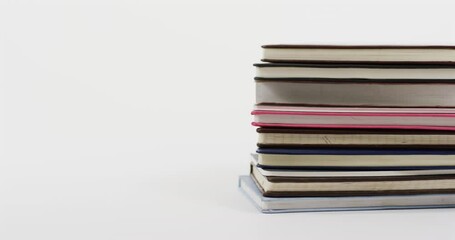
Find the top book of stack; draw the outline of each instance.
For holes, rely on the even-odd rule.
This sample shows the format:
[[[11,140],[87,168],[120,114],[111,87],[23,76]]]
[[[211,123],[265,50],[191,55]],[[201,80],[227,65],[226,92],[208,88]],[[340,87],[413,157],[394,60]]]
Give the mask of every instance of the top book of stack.
[[[355,63],[378,64],[410,64],[414,65],[418,64],[427,65],[455,65],[455,46],[410,46],[388,45],[264,45],[262,61],[267,62],[279,63],[283,62],[290,63]]]

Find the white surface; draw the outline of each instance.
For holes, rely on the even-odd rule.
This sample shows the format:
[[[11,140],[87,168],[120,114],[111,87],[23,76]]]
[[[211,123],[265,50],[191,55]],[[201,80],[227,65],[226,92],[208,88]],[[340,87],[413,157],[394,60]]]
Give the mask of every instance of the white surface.
[[[275,43],[455,44],[455,18],[453,5],[437,1],[422,3],[392,1],[373,4],[351,1],[335,4],[327,1],[301,2],[280,1],[279,5],[257,0],[246,5],[242,1],[217,4],[200,1],[186,4],[173,2],[83,0],[79,1],[50,1],[1,1],[0,11],[0,239],[10,240],[19,239],[238,239],[381,239],[400,236],[412,239],[454,239],[455,210],[384,211],[370,212],[312,213],[277,215],[261,215],[237,190],[237,176],[248,172],[249,154],[254,149],[256,137],[249,114],[254,100],[253,89],[254,64],[261,56],[259,45]],[[193,117],[182,119],[184,113]]]

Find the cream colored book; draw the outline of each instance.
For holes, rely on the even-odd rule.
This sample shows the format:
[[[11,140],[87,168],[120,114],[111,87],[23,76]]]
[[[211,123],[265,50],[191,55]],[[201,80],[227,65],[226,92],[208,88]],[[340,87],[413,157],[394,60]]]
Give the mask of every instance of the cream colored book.
[[[251,165],[251,174],[262,191],[264,196],[275,197],[320,196],[354,196],[377,195],[415,194],[436,193],[455,193],[455,175],[434,175],[412,176],[391,176],[369,177],[339,177],[335,178],[315,177],[283,177],[281,176],[269,177],[262,175],[256,166]]]
[[[264,148],[257,149],[258,157],[258,164],[262,166],[289,167],[375,167],[415,167],[419,168],[426,167],[451,167],[455,166],[455,150],[441,150],[419,149],[349,149],[327,148],[308,148],[286,149]]]
[[[444,46],[432,45],[428,46],[410,45],[406,46],[398,45],[298,45],[283,44],[279,45],[268,45],[262,46],[263,50],[262,60],[268,62],[307,62],[330,63],[344,62],[359,63],[382,63],[397,63],[401,64],[405,63],[422,64],[455,64],[455,46]]]
[[[403,170],[380,170],[376,169],[352,170],[321,169],[317,170],[313,169],[304,170],[300,169],[288,169],[272,168],[272,169],[257,167],[257,169],[261,175],[268,177],[313,177],[317,178],[326,177],[332,178],[343,177],[384,177],[415,176],[438,175],[455,175],[455,168],[441,169],[431,169],[433,168],[425,169]],[[251,154],[251,164],[255,166],[258,165],[258,158],[257,154]]]
[[[455,131],[420,130],[380,129],[334,129],[302,128],[257,128],[258,136],[258,147],[303,147],[307,146],[348,147],[375,147],[379,148],[394,147],[419,148],[423,147],[434,148],[455,148]]]

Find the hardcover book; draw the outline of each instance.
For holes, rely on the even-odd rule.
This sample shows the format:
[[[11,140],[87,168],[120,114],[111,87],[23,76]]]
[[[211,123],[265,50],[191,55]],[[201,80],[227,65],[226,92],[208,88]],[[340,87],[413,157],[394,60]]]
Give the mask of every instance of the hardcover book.
[[[311,106],[361,107],[455,107],[455,82],[451,83],[427,83],[417,82],[411,83],[397,82],[393,83],[375,82],[363,82],[329,81],[325,80],[317,81],[306,81],[291,79],[282,80],[278,79],[260,79],[256,78],[255,84],[256,90],[256,104],[271,104]]]
[[[312,128],[275,128],[266,127],[262,128],[257,128],[258,138],[257,147],[268,148],[301,148],[305,147],[350,148],[430,148],[446,148],[451,149],[455,148],[455,131],[421,130],[385,129],[334,129]]]
[[[364,108],[355,107],[349,108],[345,107],[340,110],[336,107],[322,107],[304,106],[291,108],[286,106],[280,109],[281,106],[277,106],[273,109],[267,109],[268,105],[259,105],[252,113],[254,117],[253,125],[263,127],[285,127],[326,128],[362,128],[367,129],[371,128],[378,129],[414,129],[443,130],[455,130],[455,113],[454,109],[446,108]]]
[[[357,167],[364,168],[378,167],[387,168],[398,168],[402,167],[406,168],[424,168],[428,169],[434,167],[455,167],[455,150],[423,149],[361,149],[327,148],[301,148],[295,149],[291,148],[287,149],[269,148],[260,148],[257,150],[258,158],[258,164],[262,166],[272,166],[276,168],[283,167],[334,168],[353,168]]]
[[[322,168],[305,169],[288,167],[280,168],[268,168],[265,166],[258,165],[258,158],[257,154],[251,154],[251,165],[255,166],[258,172],[262,175],[268,177],[371,177],[414,176],[443,175],[455,175],[455,168],[441,169],[434,168],[424,169],[410,169],[408,170],[392,169],[381,170],[377,168],[365,168],[364,170],[328,168]]]
[[[328,81],[347,82],[352,81],[375,82],[399,82],[403,83],[426,82],[454,82],[455,76],[455,65],[407,65],[385,64],[380,65],[364,64],[350,64],[346,63],[334,64],[301,64],[279,63],[273,64],[265,63],[253,64],[256,68],[256,76],[258,80],[273,79],[289,80],[293,79],[303,81],[307,80],[314,81]]]
[[[343,176],[321,177],[310,176],[304,177],[272,176],[265,176],[259,171],[257,166],[251,165],[251,176],[255,181],[264,196],[273,197],[289,197],[312,196],[362,196],[385,195],[399,195],[422,194],[447,193],[455,193],[455,175],[451,174],[425,175],[378,176]]]
[[[335,197],[264,197],[250,176],[239,176],[239,188],[261,212],[266,213],[306,212],[325,211],[343,211],[366,210],[408,209],[437,208],[450,208],[455,207],[455,194],[427,194],[405,195],[373,196],[357,196]]]
[[[312,63],[323,63],[327,64],[340,63],[358,63],[381,64],[422,64],[426,65],[431,64],[455,64],[455,46],[439,46],[435,45],[425,46],[411,46],[389,45],[285,45],[262,45],[263,51],[262,61],[269,62],[289,62]]]

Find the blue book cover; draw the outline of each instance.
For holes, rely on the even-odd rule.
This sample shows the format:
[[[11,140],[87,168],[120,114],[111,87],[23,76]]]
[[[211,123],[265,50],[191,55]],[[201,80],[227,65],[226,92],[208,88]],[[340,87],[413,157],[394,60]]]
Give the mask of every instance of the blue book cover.
[[[406,209],[446,208],[451,208],[455,207],[455,194],[428,194],[406,195],[373,196],[341,197],[264,197],[252,178],[249,176],[239,176],[239,188],[258,210],[264,213],[310,212],[323,211],[348,211],[371,210]]]
[[[265,154],[276,154],[299,155],[316,155],[314,154],[323,155],[455,155],[455,150],[429,149],[363,149],[354,149],[332,148],[301,148],[297,149],[287,148],[258,148],[256,153]]]

